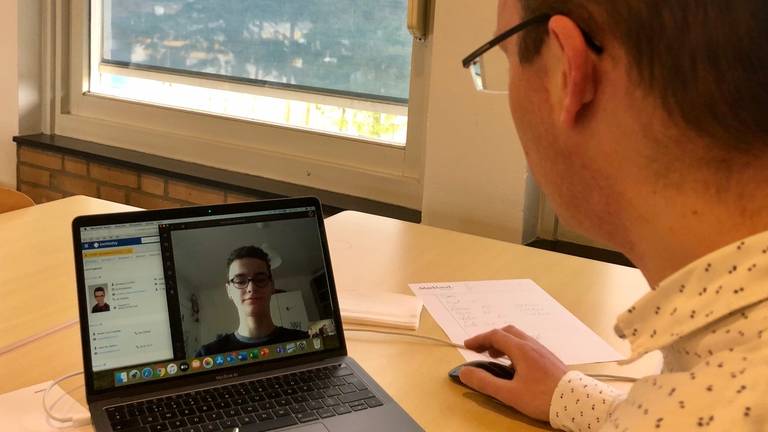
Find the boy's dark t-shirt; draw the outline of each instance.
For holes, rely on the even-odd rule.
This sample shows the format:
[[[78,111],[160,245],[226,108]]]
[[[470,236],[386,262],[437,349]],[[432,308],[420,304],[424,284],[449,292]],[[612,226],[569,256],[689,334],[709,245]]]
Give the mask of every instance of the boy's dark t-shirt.
[[[103,305],[99,305],[97,302],[92,308],[92,313],[98,313],[103,312],[110,311],[110,307],[108,303],[104,303]]]
[[[195,356],[197,357],[247,349],[259,346],[262,346],[304,339],[310,337],[306,331],[290,329],[282,327],[276,327],[274,331],[264,338],[249,340],[233,333],[226,334],[209,343],[204,345],[196,352]]]

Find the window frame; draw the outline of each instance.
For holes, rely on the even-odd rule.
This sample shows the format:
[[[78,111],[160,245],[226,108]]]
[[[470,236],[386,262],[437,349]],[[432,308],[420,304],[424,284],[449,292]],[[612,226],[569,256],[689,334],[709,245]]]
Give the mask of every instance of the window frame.
[[[91,34],[89,0],[64,0],[59,2],[45,2],[45,22],[52,23],[53,51],[45,56],[53,59],[54,66],[52,111],[50,130],[57,134],[227,170],[384,202],[418,210],[421,206],[423,169],[426,137],[426,120],[431,42],[413,41],[407,145],[403,147],[326,133],[130,101],[98,95],[88,94],[88,80],[91,72],[90,53]]]

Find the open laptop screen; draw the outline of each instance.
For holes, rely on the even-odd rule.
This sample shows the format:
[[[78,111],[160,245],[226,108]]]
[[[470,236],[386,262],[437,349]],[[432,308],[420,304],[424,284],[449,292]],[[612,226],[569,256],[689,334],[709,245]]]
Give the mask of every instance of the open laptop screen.
[[[315,206],[283,209],[80,227],[80,248],[87,313],[93,388],[97,391],[299,356],[337,348],[342,344],[334,318],[333,300]]]

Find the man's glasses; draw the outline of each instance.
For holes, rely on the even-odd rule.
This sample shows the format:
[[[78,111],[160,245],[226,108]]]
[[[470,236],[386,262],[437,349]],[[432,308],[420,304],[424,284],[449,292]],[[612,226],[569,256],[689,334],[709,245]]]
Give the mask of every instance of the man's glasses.
[[[251,282],[256,288],[261,289],[267,287],[271,283],[271,279],[268,274],[264,273],[258,273],[252,277],[248,277],[241,275],[237,275],[228,281],[229,284],[235,288],[241,290],[246,289]]]
[[[469,70],[473,82],[477,91],[496,94],[504,94],[508,92],[509,69],[507,57],[501,49],[494,49],[503,42],[514,35],[534,25],[547,23],[553,14],[541,14],[532,17],[503,32],[478,48],[462,60],[463,67]],[[581,29],[583,36],[588,47],[597,54],[601,54],[603,49],[587,32]]]

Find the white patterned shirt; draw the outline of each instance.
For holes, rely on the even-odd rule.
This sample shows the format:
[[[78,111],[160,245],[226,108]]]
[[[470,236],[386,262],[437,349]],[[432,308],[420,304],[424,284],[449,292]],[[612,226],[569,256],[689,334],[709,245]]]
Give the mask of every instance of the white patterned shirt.
[[[630,341],[632,349],[631,361],[651,351],[661,350],[664,360],[663,373],[638,380],[626,394],[576,371],[568,372],[558,384],[550,407],[550,422],[554,428],[570,431],[768,431],[768,231],[723,248],[696,261],[666,279],[618,318],[616,333]]]

